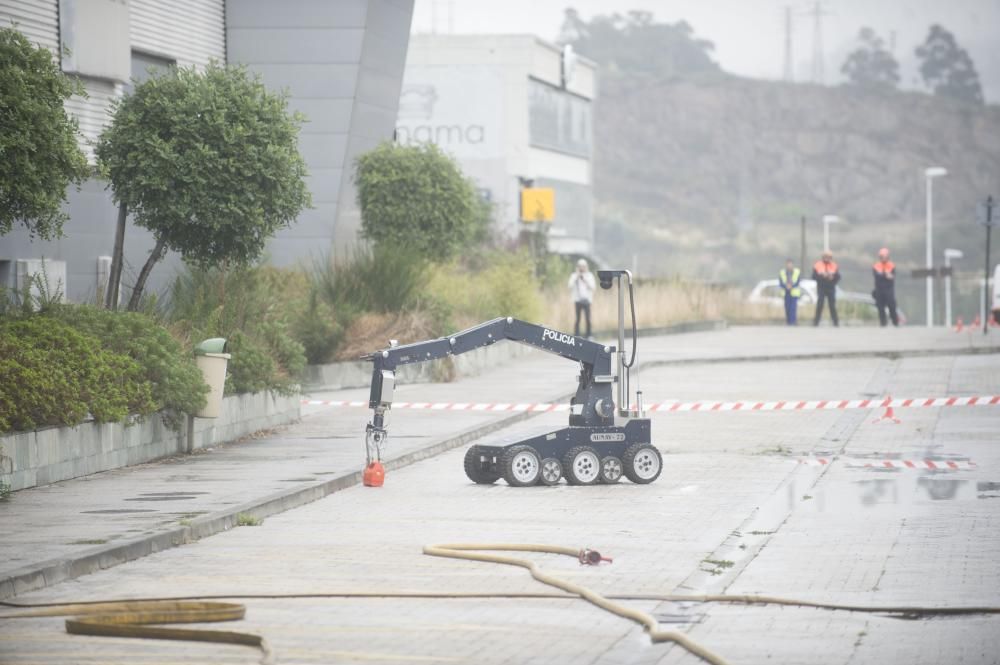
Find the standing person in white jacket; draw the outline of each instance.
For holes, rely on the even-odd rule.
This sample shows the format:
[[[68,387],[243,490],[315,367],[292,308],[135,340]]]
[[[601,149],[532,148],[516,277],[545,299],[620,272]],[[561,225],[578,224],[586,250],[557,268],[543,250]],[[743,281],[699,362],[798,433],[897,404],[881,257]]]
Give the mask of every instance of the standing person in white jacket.
[[[569,278],[568,286],[571,291],[575,304],[575,335],[580,336],[580,327],[581,313],[585,314],[586,328],[586,337],[591,338],[591,304],[596,286],[594,276],[589,270],[588,262],[584,259],[580,259],[577,263],[577,268]]]

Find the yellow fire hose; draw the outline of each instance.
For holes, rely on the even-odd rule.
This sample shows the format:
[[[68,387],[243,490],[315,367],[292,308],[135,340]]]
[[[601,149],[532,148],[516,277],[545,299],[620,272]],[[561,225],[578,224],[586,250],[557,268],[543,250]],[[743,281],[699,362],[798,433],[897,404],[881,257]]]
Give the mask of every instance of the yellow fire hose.
[[[273,654],[265,638],[259,635],[244,632],[157,627],[149,624],[200,623],[241,620],[245,617],[245,605],[234,603],[163,599],[40,605],[31,606],[8,603],[2,605],[17,607],[38,607],[32,611],[9,615],[0,615],[0,618],[24,618],[72,615],[76,618],[65,620],[67,633],[83,635],[208,642],[249,646],[261,650],[261,665],[273,664]]]
[[[346,592],[287,594],[236,594],[71,603],[17,603],[0,601],[0,606],[24,611],[0,615],[0,620],[60,616],[74,616],[66,621],[67,632],[74,634],[208,642],[249,646],[261,650],[261,664],[269,665],[275,662],[271,648],[262,636],[245,632],[156,627],[149,624],[194,623],[240,620],[245,616],[245,605],[209,600],[359,598],[443,599],[505,598],[518,599],[563,599],[581,597],[602,608],[643,625],[654,642],[673,641],[712,665],[723,664],[727,661],[675,631],[662,630],[652,615],[620,605],[614,600],[634,600],[692,602],[721,602],[752,605],[782,605],[834,610],[901,615],[906,617],[948,615],[999,614],[1000,607],[980,606],[925,607],[919,606],[867,606],[807,601],[760,595],[687,595],[636,593],[600,595],[587,588],[544,573],[533,562],[508,556],[488,554],[483,550],[551,553],[570,556],[583,560],[590,551],[557,546],[533,544],[445,544],[424,546],[423,552],[428,555],[518,566],[527,569],[536,580],[563,590],[568,593],[494,592]]]

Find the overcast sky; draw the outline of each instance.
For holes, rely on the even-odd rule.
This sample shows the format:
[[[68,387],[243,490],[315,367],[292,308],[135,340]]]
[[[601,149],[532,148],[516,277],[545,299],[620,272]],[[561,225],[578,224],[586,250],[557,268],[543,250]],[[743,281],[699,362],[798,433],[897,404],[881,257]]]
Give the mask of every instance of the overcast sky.
[[[753,78],[781,78],[784,71],[784,6],[793,7],[793,58],[796,81],[810,80],[816,23],[812,15],[816,2],[777,0],[416,0],[412,30],[416,32],[495,33],[532,33],[552,41],[557,36],[565,7],[573,6],[588,20],[595,14],[621,13],[639,8],[651,11],[657,21],[674,22],[682,19],[691,24],[698,36],[715,42],[715,59],[729,72]],[[854,47],[856,36],[862,26],[872,27],[888,44],[895,39],[894,53],[902,68],[903,83],[907,88],[920,86],[912,49],[925,38],[930,24],[939,23],[956,35],[957,42],[970,53],[980,75],[988,103],[1000,103],[1000,0],[824,0],[821,26],[826,83],[839,82],[839,70],[847,53]]]

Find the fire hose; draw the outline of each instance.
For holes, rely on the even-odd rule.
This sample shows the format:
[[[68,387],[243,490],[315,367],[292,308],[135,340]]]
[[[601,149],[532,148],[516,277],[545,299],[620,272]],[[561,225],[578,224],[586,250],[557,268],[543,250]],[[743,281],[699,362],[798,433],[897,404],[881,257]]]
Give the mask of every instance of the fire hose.
[[[33,608],[28,611],[7,615],[0,615],[0,619],[63,616],[74,616],[65,622],[66,631],[72,634],[96,636],[192,641],[249,646],[261,650],[261,665],[270,665],[274,662],[272,650],[263,636],[245,632],[161,627],[150,624],[201,623],[242,620],[245,616],[245,605],[223,602],[206,602],[199,599],[180,599],[156,598],[152,599],[75,603],[27,604],[4,602],[0,605],[17,608]]]
[[[593,565],[609,560],[593,550],[536,544],[464,544],[425,545],[422,552],[427,555],[515,566],[527,569],[535,580],[562,590],[567,593],[497,592],[432,592],[412,591],[390,592],[340,592],[285,594],[226,594],[69,603],[19,603],[0,601],[0,606],[22,611],[0,615],[0,620],[64,616],[75,617],[66,621],[66,631],[72,634],[207,642],[248,646],[261,650],[261,665],[270,665],[277,660],[264,636],[245,632],[157,627],[149,624],[192,623],[239,620],[245,617],[245,605],[211,600],[358,598],[373,599],[474,599],[497,598],[524,599],[553,599],[582,598],[605,610],[643,625],[653,642],[673,642],[712,665],[727,665],[728,661],[676,631],[662,630],[654,616],[613,601],[718,602],[751,605],[776,605],[892,615],[906,618],[990,614],[1000,614],[1000,606],[872,606],[809,601],[772,596],[725,594],[689,595],[647,593],[599,594],[588,588],[543,572],[534,562],[503,555],[487,554],[486,551],[538,552],[572,556],[584,564]]]
[[[604,558],[592,550],[594,556],[585,551],[565,547],[535,544],[444,544],[424,546],[422,553],[435,556],[486,562],[523,567],[527,569],[534,579],[576,595],[605,610],[643,625],[653,642],[674,642],[692,654],[713,665],[728,665],[728,661],[679,632],[661,629],[657,620],[650,614],[631,608],[609,599],[584,586],[562,579],[541,571],[534,562],[503,555],[487,554],[479,550],[533,552],[560,554],[576,557],[583,563],[589,564],[598,563]]]

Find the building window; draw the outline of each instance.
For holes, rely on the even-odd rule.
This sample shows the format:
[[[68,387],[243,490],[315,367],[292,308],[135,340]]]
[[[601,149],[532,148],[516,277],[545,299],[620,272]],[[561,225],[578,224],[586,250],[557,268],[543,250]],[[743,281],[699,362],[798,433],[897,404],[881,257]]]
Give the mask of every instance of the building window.
[[[131,94],[136,83],[142,83],[150,78],[154,75],[159,75],[166,72],[171,67],[176,66],[175,60],[165,58],[137,51],[131,51],[131,81],[123,87],[127,93]]]
[[[529,79],[529,106],[530,142],[533,146],[562,152],[582,157],[589,157],[591,153],[591,104],[589,100],[534,79]]]

